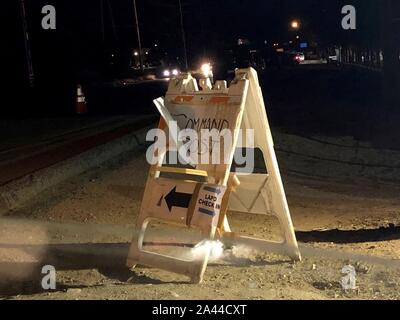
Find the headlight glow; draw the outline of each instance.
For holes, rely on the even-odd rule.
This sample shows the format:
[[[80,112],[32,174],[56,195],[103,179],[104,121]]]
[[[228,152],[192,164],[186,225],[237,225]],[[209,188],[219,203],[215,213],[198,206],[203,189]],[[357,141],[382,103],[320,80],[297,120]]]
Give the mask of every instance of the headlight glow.
[[[165,77],[169,77],[170,75],[170,71],[168,70],[164,70],[163,74]]]
[[[212,68],[210,63],[204,63],[201,67],[201,71],[203,75],[207,78],[212,74]]]
[[[179,71],[176,69],[175,68],[172,72],[173,75],[176,76],[179,74]]]

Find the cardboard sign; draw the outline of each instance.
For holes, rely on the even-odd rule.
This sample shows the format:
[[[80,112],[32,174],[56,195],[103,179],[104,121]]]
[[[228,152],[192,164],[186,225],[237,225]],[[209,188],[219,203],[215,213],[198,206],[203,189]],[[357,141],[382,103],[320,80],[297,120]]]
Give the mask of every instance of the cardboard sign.
[[[207,240],[215,239],[217,233],[222,242],[237,239],[249,245],[263,245],[273,251],[286,254],[295,260],[301,260],[280,173],[262,94],[255,69],[236,70],[236,76],[228,88],[225,81],[219,81],[212,87],[209,79],[202,79],[199,84],[203,90],[199,90],[196,80],[188,74],[182,74],[179,78],[171,80],[166,97],[154,101],[164,121],[160,122],[160,128],[165,129],[165,125],[173,120],[177,122],[179,130],[190,129],[197,132],[198,151],[204,151],[200,146],[204,142],[202,130],[216,130],[220,133],[229,132],[233,142],[216,164],[200,163],[193,169],[152,167],[147,182],[140,212],[137,221],[140,234],[134,236],[126,265],[133,267],[138,263],[190,276],[192,283],[201,283],[208,261],[209,253],[206,249],[201,260],[188,261],[143,250],[143,240],[148,222],[153,219],[181,224],[182,226],[200,229]],[[227,216],[228,209],[251,214],[273,214],[277,216],[285,237],[284,242],[279,243],[239,236],[231,232]],[[239,129],[254,129],[254,146],[263,152],[267,173],[261,174],[237,175],[230,172],[236,147],[246,147],[245,143],[239,144]],[[162,171],[189,175],[187,179],[168,179],[160,177]],[[207,180],[203,184],[190,177],[201,176]],[[175,147],[179,145],[179,141],[175,141]],[[212,148],[205,151],[211,152]]]

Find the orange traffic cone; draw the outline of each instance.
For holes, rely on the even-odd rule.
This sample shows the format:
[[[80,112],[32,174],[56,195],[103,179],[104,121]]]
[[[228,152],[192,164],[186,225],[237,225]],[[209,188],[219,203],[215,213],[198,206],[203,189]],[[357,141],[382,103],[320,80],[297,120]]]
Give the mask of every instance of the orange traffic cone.
[[[79,114],[83,114],[87,113],[87,109],[85,96],[83,92],[82,87],[79,83],[77,87],[77,92],[76,109],[76,113]]]

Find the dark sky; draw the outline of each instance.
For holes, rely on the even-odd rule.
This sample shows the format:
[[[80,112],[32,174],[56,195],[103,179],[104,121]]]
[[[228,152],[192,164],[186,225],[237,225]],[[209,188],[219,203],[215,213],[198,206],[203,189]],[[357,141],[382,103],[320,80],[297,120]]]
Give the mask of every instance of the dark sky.
[[[234,44],[239,37],[248,39],[255,43],[260,43],[264,41],[286,41],[295,36],[288,28],[289,21],[294,18],[299,19],[302,24],[302,34],[323,43],[360,43],[365,46],[378,47],[380,35],[380,20],[379,5],[382,0],[200,0],[182,0],[186,35],[190,57],[194,60],[203,54],[219,50]],[[124,55],[137,46],[132,0],[103,0],[104,10],[105,42],[102,41],[100,0],[25,0],[27,4],[29,25],[34,63],[39,70],[43,66],[53,71],[53,76],[76,69],[82,69],[101,62],[105,54],[119,49]],[[137,0],[138,10],[144,48],[156,44],[173,55],[183,55],[178,5],[178,0]],[[6,46],[8,55],[7,66],[12,65],[21,69],[24,64],[23,38],[18,0],[3,0],[2,5],[6,14],[5,20],[7,24]],[[356,5],[358,18],[358,30],[344,32],[341,28],[341,7],[346,4]],[[57,31],[41,30],[41,8],[48,4],[55,5],[57,12]]]
[[[296,18],[301,20],[303,27],[303,32],[311,34],[321,41],[328,42],[336,42],[347,36],[341,28],[341,8],[346,4],[354,4],[358,10],[359,31],[352,34],[354,41],[361,41],[373,43],[379,39],[379,0],[267,0],[182,0],[184,8],[184,21],[189,47],[194,51],[200,47],[212,47],[234,43],[238,37],[248,38],[255,42],[261,42],[266,39],[281,41],[293,36],[288,29],[288,24],[291,19]],[[178,0],[137,0],[139,14],[144,43],[148,45],[155,41],[164,41],[166,46],[172,47],[180,44]],[[128,26],[133,26],[132,0],[113,0],[112,3],[120,33],[127,32],[134,36],[134,30]],[[122,37],[128,41],[134,41],[134,37]]]

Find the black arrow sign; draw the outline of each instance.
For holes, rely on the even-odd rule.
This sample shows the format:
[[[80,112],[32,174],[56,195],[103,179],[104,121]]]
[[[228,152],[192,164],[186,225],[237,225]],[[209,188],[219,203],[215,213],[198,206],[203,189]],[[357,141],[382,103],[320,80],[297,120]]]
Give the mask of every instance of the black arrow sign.
[[[171,212],[172,208],[173,207],[188,208],[192,197],[192,194],[182,193],[176,192],[176,187],[174,187],[168,194],[165,198],[166,203],[170,212]]]

